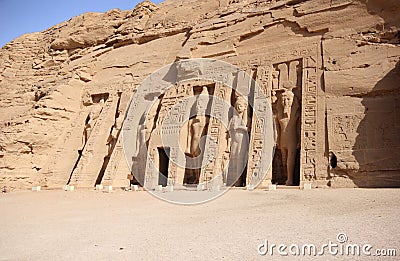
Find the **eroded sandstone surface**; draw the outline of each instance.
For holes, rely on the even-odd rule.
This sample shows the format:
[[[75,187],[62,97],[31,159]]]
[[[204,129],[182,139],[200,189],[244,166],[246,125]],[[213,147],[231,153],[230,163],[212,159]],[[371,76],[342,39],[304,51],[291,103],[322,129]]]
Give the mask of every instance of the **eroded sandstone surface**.
[[[98,183],[117,186],[126,185],[130,170],[123,155],[121,132],[125,111],[132,94],[144,79],[154,71],[177,60],[192,58],[213,58],[234,64],[253,76],[263,89],[273,105],[277,123],[280,119],[277,90],[285,91],[291,82],[294,95],[298,102],[299,134],[298,138],[296,172],[300,181],[311,180],[315,186],[400,187],[400,85],[400,3],[395,0],[168,0],[158,5],[146,1],[127,11],[111,10],[105,13],[87,13],[52,27],[45,31],[21,36],[0,49],[0,187],[23,188],[39,185],[50,188],[58,188],[68,183],[83,187],[91,187]],[[278,151],[271,170],[274,181],[279,184],[287,180],[282,175],[282,152],[289,149],[278,144]]]

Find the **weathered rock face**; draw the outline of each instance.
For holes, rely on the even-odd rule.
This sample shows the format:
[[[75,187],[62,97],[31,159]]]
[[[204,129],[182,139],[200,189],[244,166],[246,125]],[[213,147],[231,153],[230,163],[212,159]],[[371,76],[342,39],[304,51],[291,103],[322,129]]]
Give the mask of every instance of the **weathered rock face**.
[[[234,1],[230,0],[168,0],[156,6],[150,2],[143,2],[130,11],[111,10],[104,14],[87,13],[42,32],[22,36],[4,46],[0,51],[0,187],[25,188],[38,184],[50,187],[59,187],[68,183],[90,188],[96,183],[126,185],[126,178],[130,171],[124,159],[120,132],[124,113],[133,92],[143,79],[157,69],[178,59],[197,58],[214,58],[234,64],[253,75],[273,103],[277,125],[282,118],[280,111],[281,92],[289,88],[287,83],[291,82],[298,105],[299,129],[296,170],[299,181],[310,179],[317,185],[370,187],[375,186],[400,187],[400,91],[400,3],[395,0],[261,0]],[[279,143],[272,170],[274,182],[282,183],[282,155],[288,149]]]

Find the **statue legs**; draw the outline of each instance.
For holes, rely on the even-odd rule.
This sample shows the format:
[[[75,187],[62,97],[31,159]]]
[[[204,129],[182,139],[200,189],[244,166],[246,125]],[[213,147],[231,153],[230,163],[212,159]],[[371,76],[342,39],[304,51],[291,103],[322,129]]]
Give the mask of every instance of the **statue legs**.
[[[287,176],[287,178],[286,185],[290,186],[294,184],[294,172],[295,168],[296,152],[296,148],[282,148],[282,161],[284,166],[284,170]]]

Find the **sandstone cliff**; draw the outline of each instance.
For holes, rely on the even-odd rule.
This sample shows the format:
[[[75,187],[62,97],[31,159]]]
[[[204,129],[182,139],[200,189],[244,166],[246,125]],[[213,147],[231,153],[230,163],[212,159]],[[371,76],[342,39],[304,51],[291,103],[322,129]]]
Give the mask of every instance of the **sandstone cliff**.
[[[335,186],[400,186],[400,119],[399,115],[400,97],[400,3],[394,0],[168,0],[158,5],[145,1],[129,11],[111,10],[105,13],[87,13],[52,27],[45,31],[21,36],[0,49],[0,187],[26,188],[39,184],[50,187],[58,187],[80,179],[82,186],[93,186],[96,181],[117,185],[125,179],[129,169],[124,161],[120,136],[121,121],[131,94],[144,78],[157,69],[178,59],[206,57],[227,61],[246,70],[253,70],[295,60],[305,59],[305,68],[315,68],[315,74],[309,81],[315,81],[315,107],[310,107],[303,101],[304,121],[308,112],[315,115],[316,127],[312,130],[315,137],[302,136],[302,154],[303,172],[310,164],[319,183]],[[328,167],[331,157],[335,158],[334,166]],[[116,141],[110,148],[110,137]],[[312,143],[314,148],[305,149]]]

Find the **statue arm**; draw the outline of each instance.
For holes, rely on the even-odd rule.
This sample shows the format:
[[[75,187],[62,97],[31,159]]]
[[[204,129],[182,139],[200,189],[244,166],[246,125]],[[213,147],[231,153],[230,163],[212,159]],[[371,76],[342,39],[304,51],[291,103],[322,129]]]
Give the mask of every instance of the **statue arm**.
[[[112,139],[112,131],[111,131],[106,142],[107,146],[108,145],[111,143]],[[114,128],[113,129],[114,131]]]
[[[272,117],[275,119],[273,119],[275,123],[275,134],[277,147],[280,148],[280,135],[281,133],[279,121],[277,117],[275,116]]]
[[[185,152],[186,154],[190,154],[190,149],[192,136],[191,129],[191,122],[193,121],[189,120],[188,123],[188,131],[187,140]]]
[[[230,132],[231,130],[232,121],[233,120],[229,121],[228,126],[226,133],[226,139],[227,143],[226,145],[226,149],[225,151],[229,153],[230,152],[231,142]]]
[[[300,112],[298,112],[299,116],[297,118],[297,126],[296,130],[297,144],[297,148],[299,149],[301,145],[301,127]]]
[[[145,142],[144,131],[145,130],[144,125],[139,125],[137,131],[137,135],[135,147],[135,151],[133,156],[136,157],[138,156],[140,152],[140,148],[143,142]]]
[[[231,143],[231,139],[228,130],[226,133],[226,141],[227,139],[226,150],[224,151],[229,152],[230,152]]]

